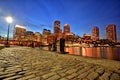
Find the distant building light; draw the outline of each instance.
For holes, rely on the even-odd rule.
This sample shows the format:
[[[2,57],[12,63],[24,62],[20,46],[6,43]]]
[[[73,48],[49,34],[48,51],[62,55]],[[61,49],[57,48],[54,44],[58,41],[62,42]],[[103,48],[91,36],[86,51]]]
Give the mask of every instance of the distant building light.
[[[15,25],[15,27],[24,28],[26,27],[24,27],[19,25]]]

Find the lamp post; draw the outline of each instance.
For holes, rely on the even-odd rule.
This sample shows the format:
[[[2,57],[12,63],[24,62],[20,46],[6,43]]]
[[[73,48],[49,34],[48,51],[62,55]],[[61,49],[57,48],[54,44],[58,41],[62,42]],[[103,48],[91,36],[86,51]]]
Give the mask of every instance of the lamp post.
[[[9,47],[9,41],[8,43],[9,39],[9,31],[10,25],[13,21],[12,17],[8,16],[7,18],[6,16],[6,20],[8,24],[8,28],[7,35],[6,47]]]

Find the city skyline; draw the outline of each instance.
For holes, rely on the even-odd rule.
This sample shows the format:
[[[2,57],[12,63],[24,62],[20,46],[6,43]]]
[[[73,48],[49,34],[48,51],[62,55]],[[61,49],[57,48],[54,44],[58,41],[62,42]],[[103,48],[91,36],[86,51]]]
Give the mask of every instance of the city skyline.
[[[39,32],[35,32],[35,34],[37,33],[36,37],[38,34],[39,38],[40,38],[40,34],[42,38],[40,39],[44,39],[46,40],[42,40],[42,42],[49,43],[53,42],[52,43],[54,42],[52,41],[60,40],[58,39],[63,38],[67,40],[68,39],[67,37],[73,36],[74,40],[76,36],[77,37],[78,37],[80,38],[79,36],[73,33],[71,33],[69,24],[65,24],[64,27],[63,33],[60,27],[60,22],[59,20],[55,20],[54,23],[54,33],[51,33],[51,30],[45,29],[44,28],[41,35]],[[19,25],[15,25],[14,29],[13,40],[24,40],[22,41],[27,40],[32,40],[33,35],[34,37],[34,32],[30,31],[27,31],[25,27]],[[85,42],[88,41],[88,42],[93,41],[105,40],[105,39],[100,39],[99,36],[99,28],[97,26],[93,26],[92,29],[92,35],[86,33],[82,35],[84,36],[82,37],[81,38],[83,38]],[[111,41],[112,42],[117,42],[116,29],[116,25],[114,24],[110,24],[106,26],[106,41],[107,40]],[[41,42],[41,41],[37,41],[40,42]],[[29,37],[26,37],[27,36]]]
[[[11,24],[10,29],[10,37],[12,37],[13,33],[14,25],[19,24],[24,26],[28,29],[26,30],[30,30],[34,32],[38,32],[42,33],[43,28],[50,29],[52,33],[54,32],[53,29],[54,23],[53,25],[54,20],[58,19],[61,23],[60,28],[62,29],[62,33],[63,31],[64,24],[68,23],[70,25],[71,31],[72,32],[82,37],[84,33],[88,33],[92,35],[92,27],[94,26],[98,26],[100,30],[100,38],[106,38],[106,25],[111,24],[115,24],[117,29],[117,40],[120,41],[120,37],[118,36],[120,33],[120,28],[119,30],[120,22],[119,24],[120,18],[119,20],[120,14],[119,9],[120,5],[120,1],[118,0],[111,1],[107,0],[104,1],[104,0],[99,1],[95,0],[90,1],[86,0],[85,1],[81,0],[45,0],[47,1],[41,0],[24,0],[26,1],[20,0],[21,1],[15,0],[5,0],[7,1],[1,0],[0,3],[0,26],[1,28],[0,35],[5,36],[7,32],[7,24],[3,17],[6,17],[8,15],[12,16],[14,18],[14,22]],[[4,5],[6,4],[7,6]],[[18,6],[19,5],[21,6]]]

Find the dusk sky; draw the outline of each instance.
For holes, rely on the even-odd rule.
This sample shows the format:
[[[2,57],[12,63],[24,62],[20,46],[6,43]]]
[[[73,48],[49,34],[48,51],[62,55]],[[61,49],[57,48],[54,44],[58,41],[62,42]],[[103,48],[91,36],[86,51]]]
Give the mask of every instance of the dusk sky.
[[[39,32],[42,33],[43,28],[50,29],[53,34],[53,25],[55,19],[60,20],[61,24],[62,25],[60,25],[63,32],[63,28],[64,24],[68,23],[70,26],[71,32],[72,32],[82,37],[84,33],[88,33],[91,34],[92,32],[92,26],[98,26],[100,31],[100,38],[106,38],[106,25],[111,24],[116,24],[117,30],[117,37],[119,42],[120,40],[120,0],[0,0],[0,36],[1,34],[4,38],[6,36],[7,32],[8,25],[4,18],[7,16],[12,16],[14,20],[10,27],[10,37],[14,36],[13,35],[13,31],[14,25],[19,24],[24,26],[27,30],[35,32]]]

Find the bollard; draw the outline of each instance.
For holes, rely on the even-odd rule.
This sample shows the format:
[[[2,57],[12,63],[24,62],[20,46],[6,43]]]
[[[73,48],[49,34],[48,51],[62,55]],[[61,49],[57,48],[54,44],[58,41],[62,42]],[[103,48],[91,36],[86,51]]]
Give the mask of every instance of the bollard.
[[[32,41],[32,48],[34,48],[34,41]]]
[[[63,55],[64,51],[65,43],[65,39],[63,38],[61,38],[60,41],[60,51]]]

